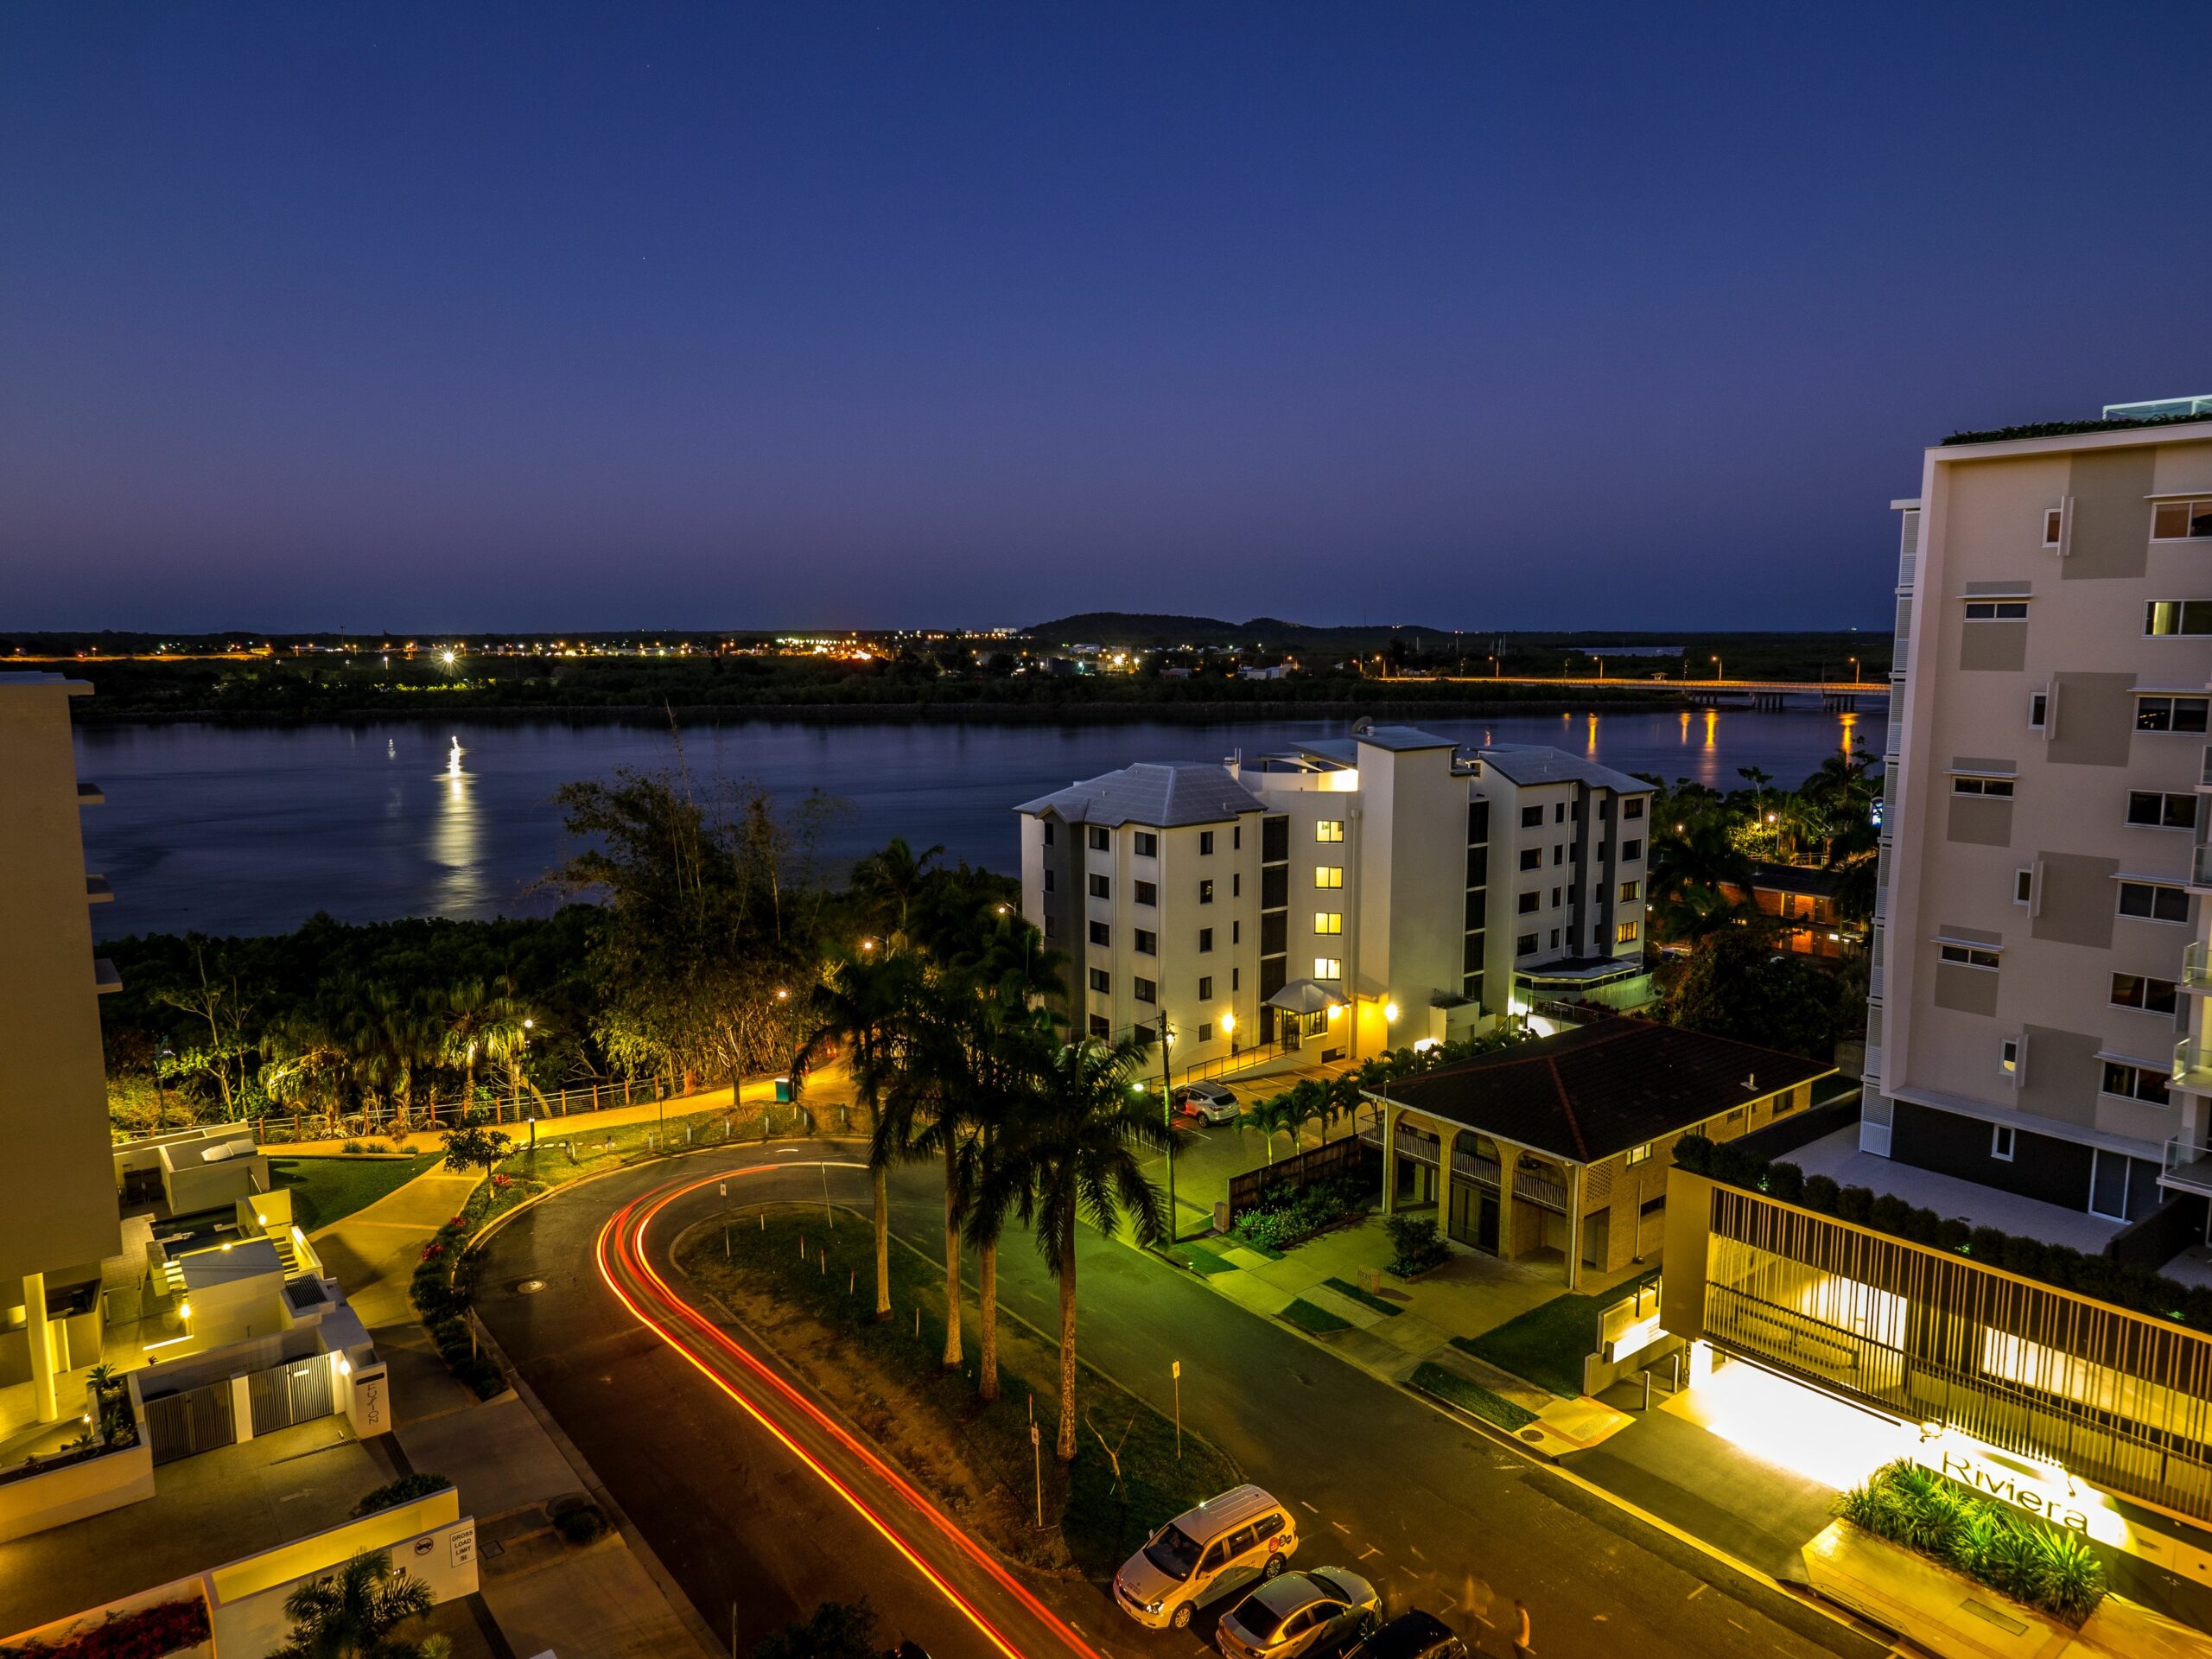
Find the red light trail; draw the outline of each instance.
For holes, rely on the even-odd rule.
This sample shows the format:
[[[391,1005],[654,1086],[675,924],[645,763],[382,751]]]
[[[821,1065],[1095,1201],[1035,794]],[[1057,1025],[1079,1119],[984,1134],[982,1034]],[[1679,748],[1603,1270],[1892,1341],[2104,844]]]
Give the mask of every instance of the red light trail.
[[[724,1171],[646,1193],[618,1211],[600,1231],[595,1253],[602,1280],[632,1314],[738,1405],[849,1505],[1007,1659],[1029,1659],[990,1617],[924,1555],[925,1541],[908,1537],[886,1510],[906,1510],[996,1584],[1054,1638],[1055,1649],[1082,1659],[1102,1659],[1096,1649],[1014,1578],[990,1553],[874,1452],[695,1307],[658,1272],[646,1255],[646,1230],[669,1205],[710,1184],[804,1166],[778,1164]],[[802,1423],[827,1436],[897,1501],[879,1508],[771,1415],[777,1409],[797,1414]],[[734,1380],[709,1362],[708,1354],[735,1363],[739,1374]]]

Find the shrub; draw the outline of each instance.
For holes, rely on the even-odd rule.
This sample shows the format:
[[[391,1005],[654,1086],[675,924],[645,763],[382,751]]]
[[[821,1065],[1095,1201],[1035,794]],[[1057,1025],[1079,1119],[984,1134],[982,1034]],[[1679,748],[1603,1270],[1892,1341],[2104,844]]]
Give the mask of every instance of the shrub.
[[[1858,1224],[1866,1225],[1869,1221],[1874,1197],[1871,1190],[1862,1186],[1853,1185],[1841,1188],[1838,1195],[1837,1213],[1840,1218]]]
[[[161,1603],[128,1613],[110,1615],[102,1624],[55,1647],[27,1649],[36,1659],[153,1659],[207,1642],[212,1631],[207,1604],[196,1595],[186,1599]]]
[[[605,1512],[588,1497],[572,1495],[555,1501],[550,1509],[552,1523],[567,1542],[578,1545],[590,1543],[609,1529]]]
[[[350,1139],[345,1141],[341,1148],[342,1155],[360,1156],[365,1151],[364,1144],[359,1139]]]
[[[1688,1134],[1678,1138],[1673,1149],[1675,1164],[1694,1174],[1710,1175],[1713,1169],[1712,1160],[1715,1144],[1707,1137],[1699,1134]]]
[[[1823,1214],[1834,1215],[1838,1212],[1840,1188],[1834,1179],[1824,1174],[1817,1174],[1806,1179],[1802,1195],[1806,1206]]]
[[[1839,1495],[1833,1508],[1838,1516],[1872,1533],[1929,1557],[2004,1594],[2078,1627],[2105,1594],[2104,1566],[2083,1541],[1974,1493],[1924,1467],[1900,1459],[1877,1471],[1865,1484]]]
[[[1783,1202],[1801,1203],[1805,1187],[1805,1178],[1800,1166],[1793,1162],[1777,1161],[1768,1166],[1765,1173],[1765,1187],[1770,1195]]]
[[[1441,1235],[1433,1218],[1394,1215],[1385,1221],[1385,1230],[1394,1246],[1394,1258],[1389,1265],[1389,1271],[1401,1278],[1409,1277],[1441,1264],[1451,1255],[1450,1247]]]
[[[1976,1259],[1991,1265],[2001,1265],[2008,1237],[2001,1230],[1987,1225],[1973,1228],[1970,1238],[1966,1247],[1967,1252]]]
[[[357,1503],[351,1512],[353,1517],[364,1516],[378,1511],[398,1506],[449,1487],[452,1484],[445,1476],[426,1472],[407,1474],[372,1490]]]

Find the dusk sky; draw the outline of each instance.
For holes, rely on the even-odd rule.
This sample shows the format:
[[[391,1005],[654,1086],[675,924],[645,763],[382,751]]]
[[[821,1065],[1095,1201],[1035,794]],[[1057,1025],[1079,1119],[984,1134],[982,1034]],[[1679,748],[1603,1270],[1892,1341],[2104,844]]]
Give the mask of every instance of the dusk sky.
[[[2190,112],[2212,30],[2203,5],[1866,9],[1355,5],[12,5],[0,10],[0,626],[412,630],[1021,624],[1092,607],[1501,629],[1886,626],[1897,535],[1886,501],[1917,489],[1922,447],[1959,428],[2094,416],[2103,402],[2212,391],[2212,130]]]

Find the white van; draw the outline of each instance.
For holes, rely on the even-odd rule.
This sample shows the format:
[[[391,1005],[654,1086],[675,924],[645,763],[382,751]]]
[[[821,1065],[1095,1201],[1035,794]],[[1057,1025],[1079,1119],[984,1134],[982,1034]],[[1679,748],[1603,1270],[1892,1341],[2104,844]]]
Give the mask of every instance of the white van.
[[[1115,1581],[1116,1599],[1132,1618],[1149,1628],[1186,1628],[1196,1607],[1225,1574],[1248,1567],[1271,1580],[1284,1568],[1297,1547],[1296,1522],[1288,1510],[1262,1488],[1247,1484],[1205,1502],[1166,1524],[1119,1570]]]

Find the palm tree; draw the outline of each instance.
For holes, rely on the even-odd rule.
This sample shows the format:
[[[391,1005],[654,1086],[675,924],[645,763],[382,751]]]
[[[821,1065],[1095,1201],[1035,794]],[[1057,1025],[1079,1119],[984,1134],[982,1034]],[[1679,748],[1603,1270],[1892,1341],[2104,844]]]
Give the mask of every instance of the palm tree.
[[[945,851],[942,844],[934,845],[917,855],[904,837],[894,836],[883,849],[860,860],[853,869],[851,884],[854,890],[868,900],[887,927],[901,934],[906,931],[912,906],[928,884],[932,865]]]
[[[263,1045],[268,1058],[259,1073],[263,1087],[271,1100],[288,1105],[318,1104],[326,1114],[344,1110],[353,1077],[353,1054],[314,1008],[300,1007],[272,1024],[264,1034]]]
[[[474,1077],[478,1058],[506,1058],[518,1052],[525,1029],[525,1012],[516,998],[513,981],[502,976],[489,986],[480,978],[462,981],[445,989],[437,1011],[442,1022],[440,1056],[442,1064],[461,1066],[464,1072],[463,1111],[474,1108]]]
[[[406,1620],[427,1613],[435,1603],[429,1586],[395,1567],[387,1552],[378,1550],[357,1554],[335,1573],[316,1577],[301,1585],[286,1599],[283,1610],[294,1626],[286,1642],[270,1653],[268,1659],[435,1659],[450,1650],[443,1637],[433,1637],[420,1643],[395,1640],[392,1632]]]
[[[1656,927],[1668,939],[1692,944],[1738,918],[1747,907],[1742,900],[1727,898],[1722,888],[1731,887],[1747,898],[1754,887],[1751,861],[1732,838],[1726,818],[1718,811],[1702,811],[1662,828],[1653,839],[1648,896]]]
[[[901,950],[887,949],[879,951],[839,951],[830,957],[811,994],[806,1013],[808,1034],[794,1058],[791,1075],[793,1103],[801,1099],[807,1071],[833,1046],[846,1052],[855,1092],[865,1112],[871,1138],[872,1218],[875,1262],[876,1320],[891,1318],[888,1240],[887,1161],[873,1154],[883,1126],[885,1097],[899,1070],[905,1045],[902,1032],[918,986],[912,958]]]
[[[906,1059],[887,1096],[871,1145],[870,1167],[882,1173],[892,1161],[920,1161],[942,1156],[944,1164],[945,1338],[942,1363],[948,1370],[963,1363],[961,1294],[963,1232],[970,1192],[967,1185],[975,1166],[968,1141],[976,1128],[975,1098],[969,1087],[959,1001],[968,992],[959,976],[941,975],[919,982],[911,1006]]]
[[[1076,1382],[1077,1280],[1076,1225],[1079,1216],[1109,1235],[1128,1217],[1140,1245],[1153,1246],[1166,1236],[1168,1222],[1164,1198],[1144,1173],[1136,1147],[1164,1147],[1173,1134],[1134,1086],[1147,1067],[1149,1043],[1134,1034],[1114,1043],[1086,1037],[1045,1055],[1026,1089],[1018,1132],[1010,1138],[995,1181],[1024,1224],[1030,1227],[1059,1290],[1059,1416],[1057,1452],[1064,1464],[1077,1457]]]

